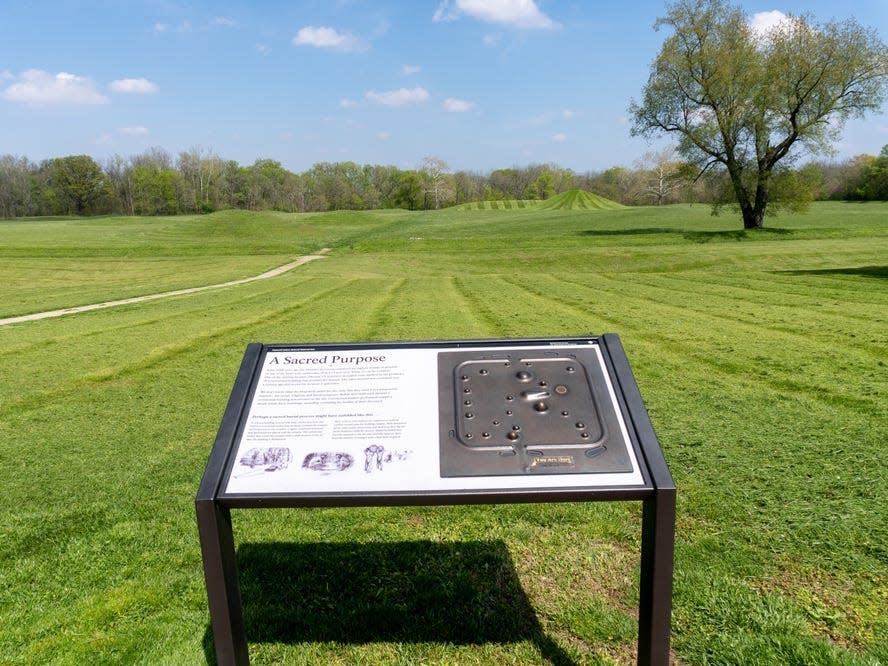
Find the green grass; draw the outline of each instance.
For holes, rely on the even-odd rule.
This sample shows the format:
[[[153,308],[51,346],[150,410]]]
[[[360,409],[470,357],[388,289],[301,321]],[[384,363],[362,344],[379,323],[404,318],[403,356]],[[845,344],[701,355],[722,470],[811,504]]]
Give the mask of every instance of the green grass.
[[[704,206],[589,211],[532,209],[294,215],[229,212],[202,217],[52,219],[0,222],[0,317],[227,280],[254,274],[324,246],[331,255],[273,279],[214,291],[0,328],[0,630],[0,664],[199,664],[213,658],[192,500],[246,343],[559,335],[617,332],[625,346],[679,489],[673,628],[673,653],[682,664],[888,664],[888,462],[888,205],[817,204],[809,215],[777,217],[761,232],[741,232],[733,217],[712,218]],[[640,510],[634,503],[234,512],[251,655],[255,664],[633,664]]]
[[[617,210],[625,208],[623,205],[595,194],[580,190],[569,190],[553,197],[540,203],[540,208],[546,210]]]
[[[584,210],[617,210],[625,208],[625,206],[597,195],[581,190],[569,190],[545,200],[501,200],[472,202],[456,206],[452,210],[469,211],[512,210],[567,210],[571,211]]]

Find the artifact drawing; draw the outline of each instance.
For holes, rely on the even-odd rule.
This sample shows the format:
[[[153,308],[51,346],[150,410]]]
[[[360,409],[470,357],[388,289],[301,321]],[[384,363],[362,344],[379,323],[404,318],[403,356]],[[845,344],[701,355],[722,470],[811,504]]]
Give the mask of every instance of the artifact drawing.
[[[411,451],[398,450],[390,451],[386,451],[385,446],[373,444],[364,449],[365,458],[364,465],[364,469],[365,473],[370,473],[375,469],[382,472],[384,465],[392,463],[394,461],[402,461],[409,458]]]
[[[315,452],[307,454],[302,463],[302,468],[322,473],[341,472],[350,468],[354,461],[353,457],[349,454],[344,452]]]
[[[376,469],[381,470],[383,469],[383,455],[385,451],[384,447],[380,445],[371,445],[364,449],[365,458],[364,467],[365,473],[371,473],[374,462]]]
[[[269,472],[273,472],[287,468],[290,462],[292,457],[290,449],[285,447],[266,447],[262,448],[251,448],[240,458],[239,464],[250,469],[244,474],[238,475],[241,476]]]

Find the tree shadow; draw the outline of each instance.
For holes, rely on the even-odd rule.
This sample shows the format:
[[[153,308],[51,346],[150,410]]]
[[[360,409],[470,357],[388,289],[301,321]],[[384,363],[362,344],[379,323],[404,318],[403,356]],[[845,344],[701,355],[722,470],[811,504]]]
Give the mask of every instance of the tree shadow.
[[[588,229],[580,231],[577,235],[595,237],[670,234],[681,235],[684,239],[697,243],[702,243],[730,241],[738,241],[765,236],[786,236],[794,234],[794,230],[782,228],[763,228],[749,230],[745,229],[712,231],[691,231],[684,229],[667,227],[657,228],[649,228],[623,229]]]
[[[874,278],[888,278],[888,266],[871,265],[867,266],[838,268],[822,269],[795,270],[775,271],[777,273],[795,275],[850,275]]]
[[[533,641],[543,658],[557,666],[573,666],[576,662],[552,639],[546,635],[522,587],[505,544],[501,541],[476,541],[441,544],[429,541],[401,541],[384,543],[265,543],[240,545],[237,554],[246,637],[250,642],[363,644],[377,642],[430,642],[463,645]],[[203,644],[209,664],[216,664],[211,627],[207,629]]]
[[[764,227],[757,229],[745,229],[718,231],[683,231],[682,236],[686,239],[698,243],[707,243],[715,241],[740,241],[748,239],[770,235],[777,236],[786,236],[791,235],[795,232],[789,229]]]
[[[664,234],[683,234],[683,230],[675,228],[666,228],[656,227],[654,228],[614,229],[588,229],[577,232],[581,236],[603,237],[612,236],[639,235]]]

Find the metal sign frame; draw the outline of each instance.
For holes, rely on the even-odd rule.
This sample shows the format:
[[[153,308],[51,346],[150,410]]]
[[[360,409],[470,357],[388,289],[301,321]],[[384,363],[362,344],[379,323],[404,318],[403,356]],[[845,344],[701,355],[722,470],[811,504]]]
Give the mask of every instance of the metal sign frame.
[[[270,345],[254,343],[247,347],[226,408],[195,501],[213,636],[218,664],[241,666],[249,663],[238,576],[236,551],[231,519],[231,509],[435,505],[607,501],[642,501],[638,640],[638,664],[667,666],[669,657],[676,490],[620,340],[614,333],[593,337],[381,343]],[[557,481],[526,481],[527,476],[476,477],[477,483],[378,490],[339,488],[302,490],[230,492],[229,484],[266,355],[283,350],[331,354],[352,351],[413,349],[446,352],[469,349],[554,349],[572,345],[594,346],[601,359],[638,473],[632,483],[600,482],[586,474],[557,474]]]

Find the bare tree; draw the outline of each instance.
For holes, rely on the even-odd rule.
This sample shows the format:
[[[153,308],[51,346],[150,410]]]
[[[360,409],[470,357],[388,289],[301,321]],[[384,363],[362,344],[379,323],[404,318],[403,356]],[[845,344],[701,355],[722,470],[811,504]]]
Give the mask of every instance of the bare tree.
[[[448,167],[447,162],[435,157],[425,157],[420,165],[419,170],[424,176],[426,180],[426,193],[432,195],[435,209],[439,209],[442,202],[452,197],[452,188],[450,184],[447,171]]]
[[[684,187],[687,183],[685,164],[677,159],[677,150],[673,147],[667,147],[659,150],[646,152],[635,166],[641,172],[643,192],[652,198],[656,205],[662,205],[666,202],[670,195]]]
[[[0,218],[9,218],[29,214],[31,207],[31,173],[36,171],[37,167],[24,157],[19,158],[12,155],[2,155],[0,159]]]
[[[199,146],[194,146],[188,151],[180,153],[178,161],[178,169],[188,190],[185,196],[189,208],[195,211],[207,212],[213,209],[216,198],[215,186],[224,169],[224,162],[210,149]]]

